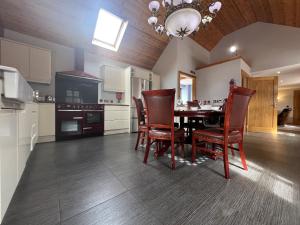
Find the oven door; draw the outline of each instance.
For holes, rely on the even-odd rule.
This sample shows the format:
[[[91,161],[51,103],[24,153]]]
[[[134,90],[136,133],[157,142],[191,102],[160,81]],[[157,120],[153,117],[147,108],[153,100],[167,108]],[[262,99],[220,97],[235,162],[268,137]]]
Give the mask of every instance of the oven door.
[[[56,135],[58,139],[62,139],[67,138],[81,136],[82,134],[84,116],[82,111],[80,110],[58,110],[57,113],[57,118]]]
[[[84,122],[83,133],[86,134],[102,135],[104,131],[104,110],[85,110],[84,113]]]

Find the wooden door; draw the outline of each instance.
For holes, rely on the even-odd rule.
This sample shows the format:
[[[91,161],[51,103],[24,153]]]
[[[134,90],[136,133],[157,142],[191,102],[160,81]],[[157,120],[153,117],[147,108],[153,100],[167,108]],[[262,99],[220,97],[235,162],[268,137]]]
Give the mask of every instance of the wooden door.
[[[295,90],[294,93],[294,107],[293,111],[294,109],[293,116],[293,123],[296,125],[300,125],[300,90]]]
[[[278,77],[262,77],[248,78],[248,88],[256,90],[256,94],[253,97],[250,103],[248,113],[248,131],[255,132],[277,132],[277,109],[276,107],[278,91]]]

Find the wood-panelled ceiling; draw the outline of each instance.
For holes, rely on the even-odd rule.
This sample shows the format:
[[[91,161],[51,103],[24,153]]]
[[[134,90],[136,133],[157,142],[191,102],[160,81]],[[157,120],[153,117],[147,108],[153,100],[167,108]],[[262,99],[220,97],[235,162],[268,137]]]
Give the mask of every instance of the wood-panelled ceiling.
[[[168,43],[168,38],[157,35],[147,23],[147,18],[149,17],[148,4],[151,0],[38,0],[1,0],[0,7],[0,24],[5,28],[61,44],[73,47],[83,47],[92,52],[109,57],[109,58],[142,67],[151,69]],[[224,36],[257,21],[299,27],[300,27],[300,0],[223,0],[223,8],[213,22],[207,28],[200,31],[192,38],[202,46],[210,51]],[[114,52],[90,45],[92,38],[99,8],[102,7],[128,20],[129,24],[118,52]]]

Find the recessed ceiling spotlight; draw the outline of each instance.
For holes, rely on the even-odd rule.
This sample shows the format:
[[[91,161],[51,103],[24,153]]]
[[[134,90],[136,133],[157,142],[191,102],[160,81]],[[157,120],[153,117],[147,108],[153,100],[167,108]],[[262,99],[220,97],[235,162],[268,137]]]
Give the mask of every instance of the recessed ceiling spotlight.
[[[280,74],[281,72],[282,71],[278,71],[277,74]]]
[[[229,51],[232,53],[236,53],[237,49],[238,48],[234,45],[230,47]]]
[[[280,80],[280,83],[283,83],[283,80]]]

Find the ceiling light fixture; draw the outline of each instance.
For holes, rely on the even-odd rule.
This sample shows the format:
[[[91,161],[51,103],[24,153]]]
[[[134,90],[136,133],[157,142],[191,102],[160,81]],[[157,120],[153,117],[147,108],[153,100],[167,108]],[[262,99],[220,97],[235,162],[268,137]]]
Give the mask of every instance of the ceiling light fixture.
[[[177,37],[182,38],[188,36],[193,33],[195,33],[200,30],[201,25],[204,27],[211,23],[213,19],[220,10],[223,4],[219,1],[213,0],[163,0],[162,5],[165,9],[166,13],[164,18],[164,22],[160,24],[158,22],[160,3],[159,1],[151,1],[149,4],[149,9],[152,15],[149,17],[148,22],[154,29],[157,33],[162,34],[166,34],[170,37]]]
[[[236,53],[237,51],[237,47],[234,45],[230,47],[229,51],[232,53]]]
[[[278,71],[277,74],[280,74],[282,72]]]

